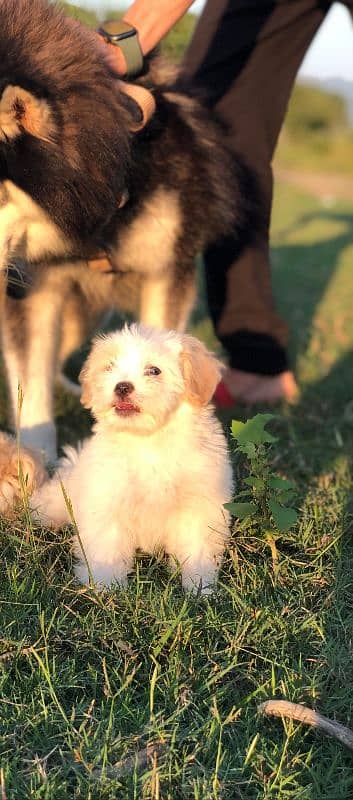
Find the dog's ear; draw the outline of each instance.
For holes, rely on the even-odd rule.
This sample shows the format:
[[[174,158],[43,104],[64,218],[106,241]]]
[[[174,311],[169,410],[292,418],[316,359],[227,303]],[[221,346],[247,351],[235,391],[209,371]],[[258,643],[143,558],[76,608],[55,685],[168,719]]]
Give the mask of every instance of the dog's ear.
[[[199,406],[206,406],[211,400],[221,376],[221,363],[206,348],[199,340],[191,336],[186,335],[182,337],[182,350],[180,355],[181,367],[185,383],[186,398],[191,404]]]
[[[79,377],[79,381],[82,387],[82,392],[80,397],[80,401],[83,406],[88,409],[91,409],[92,403],[92,395],[90,389],[91,381],[90,358],[88,358],[80,372]]]
[[[15,139],[25,132],[46,141],[51,141],[55,133],[55,126],[50,106],[46,100],[38,98],[21,87],[17,86],[9,85],[5,88],[0,100],[0,140]]]

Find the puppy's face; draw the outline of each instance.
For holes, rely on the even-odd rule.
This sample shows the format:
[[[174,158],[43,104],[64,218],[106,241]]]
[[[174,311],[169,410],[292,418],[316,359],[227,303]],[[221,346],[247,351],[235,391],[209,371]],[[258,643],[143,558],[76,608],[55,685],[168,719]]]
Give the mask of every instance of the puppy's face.
[[[183,401],[199,407],[208,404],[219,379],[219,365],[215,358],[194,337],[182,336],[174,332],[163,332],[134,325],[120,332],[97,339],[80,375],[83,388],[82,403],[91,410],[97,421],[117,430],[124,430],[146,435],[163,426],[175,412]]]

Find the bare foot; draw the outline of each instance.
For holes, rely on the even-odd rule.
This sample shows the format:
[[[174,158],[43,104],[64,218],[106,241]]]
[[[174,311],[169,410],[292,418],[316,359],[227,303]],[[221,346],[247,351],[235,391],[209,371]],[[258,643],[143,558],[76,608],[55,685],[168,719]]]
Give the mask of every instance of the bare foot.
[[[274,376],[257,374],[245,372],[235,369],[226,368],[223,374],[223,378],[221,384],[217,388],[215,396],[215,401],[218,406],[229,407],[237,403],[248,404],[264,403],[270,405],[282,400],[290,403],[296,401],[298,394],[298,388],[293,373],[289,371],[284,372]]]

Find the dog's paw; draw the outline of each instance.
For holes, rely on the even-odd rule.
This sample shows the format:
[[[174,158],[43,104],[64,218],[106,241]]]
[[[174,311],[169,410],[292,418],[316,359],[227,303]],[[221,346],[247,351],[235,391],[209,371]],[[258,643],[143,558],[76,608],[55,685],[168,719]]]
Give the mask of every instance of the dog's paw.
[[[89,572],[85,563],[81,563],[83,564],[76,564],[74,569],[75,575],[76,578],[78,582],[84,585],[88,585],[90,582],[90,576]]]
[[[200,594],[204,596],[212,594],[216,585],[218,574],[218,568],[215,568],[208,563],[202,567],[198,564],[193,566],[186,561],[182,569],[182,585],[185,590],[196,594]]]
[[[48,476],[43,463],[42,457],[26,448],[18,448],[16,440],[12,436],[0,431],[0,513],[7,515],[11,513],[16,505],[27,497],[31,496],[34,490],[38,487],[42,485]]]
[[[93,563],[89,565],[89,571],[86,562],[83,561],[75,565],[75,574],[78,581],[83,584],[90,585],[92,579],[97,588],[101,588],[109,587],[113,584],[117,584],[122,588],[127,588],[128,576],[127,571],[116,567]]]
[[[182,585],[184,590],[191,592],[194,594],[199,594],[205,596],[212,594],[215,588],[215,581],[209,582],[207,578],[203,578],[198,575],[187,575],[182,577]]]

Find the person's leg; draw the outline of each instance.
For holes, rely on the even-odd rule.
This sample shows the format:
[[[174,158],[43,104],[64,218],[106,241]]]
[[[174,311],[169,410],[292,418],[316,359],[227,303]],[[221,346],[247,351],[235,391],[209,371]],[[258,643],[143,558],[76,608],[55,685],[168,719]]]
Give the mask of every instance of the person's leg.
[[[225,381],[232,395],[247,401],[271,400],[281,396],[290,397],[295,391],[294,377],[289,372],[286,352],[287,326],[275,311],[272,295],[268,238],[272,200],[272,175],[271,162],[295,77],[303,57],[330,4],[316,0],[209,0],[185,57],[185,73],[204,89],[209,103],[227,125],[229,142],[234,152],[242,155],[258,176],[263,202],[265,229],[255,245],[240,252],[237,242],[230,237],[211,247],[205,254],[205,268],[210,311],[217,335],[229,356],[229,368],[225,374]]]

